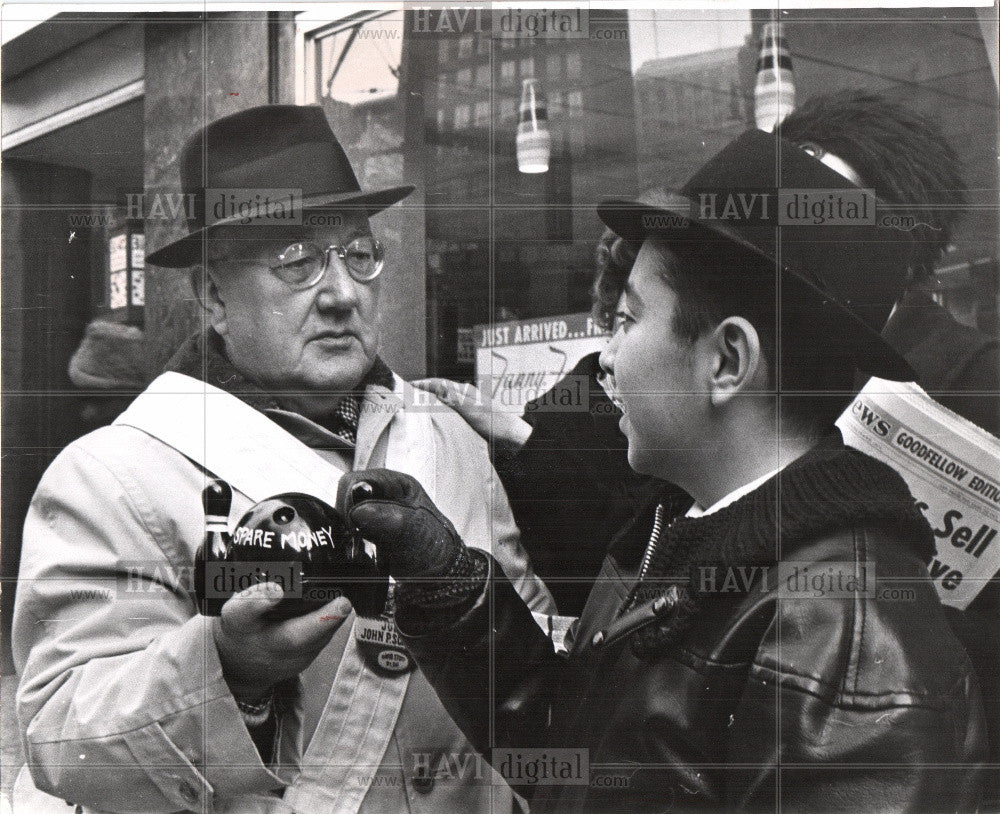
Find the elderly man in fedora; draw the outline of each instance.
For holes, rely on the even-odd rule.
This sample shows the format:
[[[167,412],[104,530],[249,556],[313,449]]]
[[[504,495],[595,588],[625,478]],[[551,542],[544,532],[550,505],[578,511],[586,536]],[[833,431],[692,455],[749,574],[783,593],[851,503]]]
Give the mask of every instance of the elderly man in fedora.
[[[267,593],[233,597],[214,619],[196,614],[191,575],[196,550],[206,534],[201,494],[209,478],[223,478],[234,488],[230,524],[256,502],[278,492],[305,491],[333,503],[338,476],[353,468],[384,466],[409,473],[428,491],[469,545],[490,551],[530,608],[551,613],[551,597],[529,567],[483,442],[455,413],[426,397],[419,398],[379,358],[379,286],[393,279],[368,218],[410,194],[412,186],[363,192],[320,107],[265,105],[211,123],[188,142],[181,156],[182,187],[198,204],[187,235],[148,256],[149,263],[167,267],[205,267],[194,278],[207,314],[207,328],[178,351],[166,372],[113,423],[67,446],[43,476],[26,520],[13,643],[21,676],[17,704],[30,773],[17,783],[34,801],[23,810],[40,811],[44,792],[86,809],[120,812],[192,810],[246,812],[509,811],[516,800],[462,737],[393,631],[390,616],[378,621],[356,619],[346,598],[335,599],[317,612],[278,622],[264,618],[278,598]],[[290,201],[300,209],[298,220],[288,220]]]
[[[851,398],[856,368],[894,381],[913,378],[907,363],[878,335],[907,271],[907,234],[880,230],[864,212],[867,193],[793,142],[755,129],[740,136],[698,170],[684,188],[641,201],[609,200],[597,208],[605,225],[640,248],[618,304],[615,333],[599,359],[609,394],[620,405],[631,467],[683,487],[694,503],[661,503],[648,544],[633,546],[630,536],[613,543],[562,660],[493,559],[469,546],[413,478],[386,470],[354,471],[340,483],[340,507],[368,538],[378,542],[398,585],[395,613],[398,628],[456,722],[505,775],[526,790],[534,811],[975,811],[986,770],[986,739],[980,695],[969,659],[949,627],[926,570],[934,538],[902,479],[886,465],[844,446],[832,423]],[[457,566],[474,577],[442,604],[430,575],[447,581]],[[824,206],[795,221],[795,196]]]

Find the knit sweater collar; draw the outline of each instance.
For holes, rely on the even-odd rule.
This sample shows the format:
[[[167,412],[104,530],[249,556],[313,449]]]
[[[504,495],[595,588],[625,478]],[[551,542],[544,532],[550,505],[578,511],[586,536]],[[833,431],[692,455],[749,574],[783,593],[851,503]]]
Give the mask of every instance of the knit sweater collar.
[[[793,555],[796,549],[825,534],[857,526],[891,527],[899,538],[907,541],[919,558],[928,562],[935,551],[932,533],[901,477],[890,467],[858,451],[844,446],[838,435],[829,437],[750,493],[714,514],[696,518],[678,517],[664,530],[631,606],[650,600],[664,591],[663,580],[687,579],[693,567],[706,564],[728,566],[770,565]]]

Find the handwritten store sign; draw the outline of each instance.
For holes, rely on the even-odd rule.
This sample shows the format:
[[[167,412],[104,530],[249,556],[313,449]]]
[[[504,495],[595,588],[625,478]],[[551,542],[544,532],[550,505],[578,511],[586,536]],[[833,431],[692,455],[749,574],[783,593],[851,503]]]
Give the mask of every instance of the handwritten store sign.
[[[600,328],[589,313],[578,313],[531,320],[511,321],[474,326],[476,373],[480,386],[489,388],[496,409],[521,410],[525,403],[542,395],[573,368],[584,356],[599,351],[606,345],[608,334]]]

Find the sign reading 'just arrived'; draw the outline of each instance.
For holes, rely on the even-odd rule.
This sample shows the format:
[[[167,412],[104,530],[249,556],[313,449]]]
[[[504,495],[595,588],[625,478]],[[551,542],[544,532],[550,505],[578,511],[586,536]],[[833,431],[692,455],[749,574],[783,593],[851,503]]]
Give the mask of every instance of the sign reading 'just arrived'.
[[[599,327],[590,314],[584,312],[529,320],[512,321],[475,326],[473,335],[476,346],[476,371],[479,382],[490,390],[494,408],[520,412],[526,403],[544,394],[585,356],[601,350],[607,342],[608,334]],[[586,409],[586,405],[581,402],[580,408]]]

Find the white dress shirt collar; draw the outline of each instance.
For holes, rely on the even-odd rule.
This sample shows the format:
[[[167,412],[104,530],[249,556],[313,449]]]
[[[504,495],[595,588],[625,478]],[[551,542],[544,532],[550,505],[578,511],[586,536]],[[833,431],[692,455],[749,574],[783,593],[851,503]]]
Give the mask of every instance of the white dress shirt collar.
[[[705,516],[723,509],[756,489],[778,473],[784,467],[779,467],[732,491],[706,509],[702,508],[696,501],[684,516],[694,518]]]

